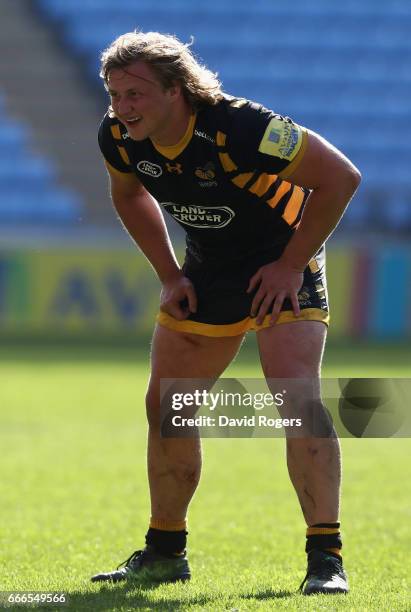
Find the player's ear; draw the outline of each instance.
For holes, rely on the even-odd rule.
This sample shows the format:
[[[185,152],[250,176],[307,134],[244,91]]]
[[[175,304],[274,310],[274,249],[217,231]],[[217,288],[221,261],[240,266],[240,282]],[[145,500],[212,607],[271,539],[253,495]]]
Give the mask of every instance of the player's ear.
[[[180,83],[176,82],[175,82],[168,88],[167,92],[170,100],[173,101],[178,99],[182,94],[182,88]]]

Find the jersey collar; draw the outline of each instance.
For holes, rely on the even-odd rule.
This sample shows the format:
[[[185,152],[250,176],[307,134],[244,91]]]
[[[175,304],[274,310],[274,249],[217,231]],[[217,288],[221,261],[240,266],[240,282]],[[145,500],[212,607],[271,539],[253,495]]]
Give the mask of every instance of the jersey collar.
[[[152,143],[155,148],[160,154],[169,159],[173,160],[181,154],[191,140],[193,135],[195,122],[196,122],[197,114],[192,114],[189,121],[188,126],[185,133],[178,143],[174,145],[168,146],[163,146],[156,143],[153,140]]]

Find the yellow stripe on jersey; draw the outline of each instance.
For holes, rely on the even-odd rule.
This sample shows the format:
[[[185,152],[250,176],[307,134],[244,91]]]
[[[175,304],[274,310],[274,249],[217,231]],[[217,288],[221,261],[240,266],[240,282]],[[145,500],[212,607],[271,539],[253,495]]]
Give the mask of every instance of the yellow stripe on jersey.
[[[297,155],[303,143],[303,130],[300,126],[278,118],[274,117],[269,123],[266,129],[258,150],[262,153],[283,159],[291,162]]]
[[[134,181],[137,179],[138,181],[137,177],[131,170],[128,172],[121,171],[115,168],[106,160],[104,160],[105,165],[107,169],[111,175],[117,176],[122,179],[129,181],[130,179]]]
[[[268,200],[267,201],[270,207],[275,208],[283,196],[289,192],[293,186],[289,183],[284,181],[277,190],[274,196]]]
[[[218,131],[217,130],[216,141],[217,145],[223,147],[225,146],[226,142],[227,135],[225,133]]]
[[[315,257],[311,259],[309,263],[309,268],[312,273],[314,273],[318,272],[320,268],[319,267],[317,260],[316,261]]]
[[[301,189],[295,188],[293,193],[288,203],[287,204],[282,217],[290,226],[294,223],[297,217],[304,199],[305,194]]]
[[[131,165],[131,163],[128,155],[125,148],[121,146],[117,146],[117,147],[122,159],[126,164]]]
[[[232,182],[237,186],[241,188],[245,188],[244,187],[249,181],[252,177],[254,173],[252,172],[248,172],[250,173],[242,173],[233,178],[232,177]]]
[[[261,198],[263,197],[280,177],[282,173],[276,175],[263,172],[257,176],[256,180],[248,188],[249,192]],[[304,193],[300,188],[296,187],[294,191],[299,191],[298,195],[293,193],[288,204],[284,212],[283,217],[291,225],[297,216],[302,202],[304,198]],[[274,194],[267,202],[271,208],[275,208],[285,194],[286,195],[293,187],[293,185],[283,180],[279,185]],[[218,153],[220,161],[225,172],[230,173],[239,170],[236,164],[227,152],[223,151]],[[240,188],[244,188],[251,180],[256,172],[244,172],[231,177],[231,181]],[[279,124],[293,127],[298,130],[302,141],[305,142],[306,133],[298,126],[276,119],[272,119],[267,128],[266,133],[270,126]],[[226,146],[227,135],[221,131],[217,131],[216,138],[216,145],[222,148]],[[258,151],[262,151],[261,143]],[[273,125],[273,121],[278,122]],[[297,209],[295,213],[294,208]]]
[[[266,173],[262,173],[249,189],[250,192],[255,194],[260,197],[262,197],[276,181],[278,177],[277,175],[271,175]]]
[[[115,139],[121,140],[122,137],[121,136],[120,128],[119,124],[116,124],[111,126],[111,130],[112,134]]]
[[[117,148],[119,152],[122,159],[126,164],[131,165],[131,163],[128,155],[125,148],[117,143]],[[116,124],[111,126],[111,132],[114,138],[114,139],[119,140],[121,141],[122,137],[119,124]]]
[[[223,168],[226,172],[230,172],[238,169],[238,168],[231,158],[228,153],[218,153],[219,157],[222,164]]]

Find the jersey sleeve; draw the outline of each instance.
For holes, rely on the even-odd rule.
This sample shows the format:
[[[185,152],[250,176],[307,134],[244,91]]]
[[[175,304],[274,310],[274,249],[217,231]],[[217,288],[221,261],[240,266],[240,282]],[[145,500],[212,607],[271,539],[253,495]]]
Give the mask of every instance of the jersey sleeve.
[[[307,142],[307,131],[289,118],[276,114],[260,105],[245,100],[231,102],[229,128],[226,140],[227,151],[233,162],[246,172],[255,170],[275,174],[284,179],[291,174],[303,158]]]
[[[105,115],[100,125],[98,136],[98,143],[106,164],[113,168],[117,171],[123,173],[132,173],[132,168],[123,140],[123,136],[120,125],[118,122]]]

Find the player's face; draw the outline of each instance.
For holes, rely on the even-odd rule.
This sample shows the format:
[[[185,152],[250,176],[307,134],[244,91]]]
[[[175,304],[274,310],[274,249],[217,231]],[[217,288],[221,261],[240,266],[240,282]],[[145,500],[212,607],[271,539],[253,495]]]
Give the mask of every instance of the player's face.
[[[110,71],[107,84],[113,110],[116,116],[126,127],[131,138],[138,141],[149,138],[161,144],[175,144],[164,142],[172,137],[172,117],[176,99],[180,90],[176,87],[165,90],[157,79],[151,68],[142,61],[138,61],[124,69],[114,69]]]

